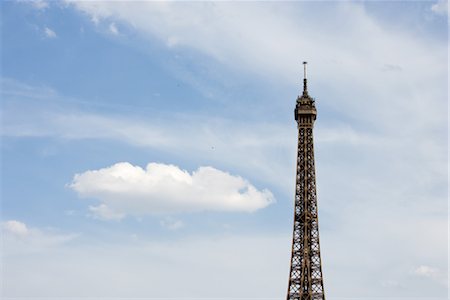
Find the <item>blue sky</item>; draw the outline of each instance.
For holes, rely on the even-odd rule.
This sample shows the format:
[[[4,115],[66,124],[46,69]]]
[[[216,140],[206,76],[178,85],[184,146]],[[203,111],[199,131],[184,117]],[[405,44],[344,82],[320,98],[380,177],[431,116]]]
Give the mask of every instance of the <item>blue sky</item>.
[[[3,1],[1,5],[2,195],[2,297],[110,297],[283,299],[287,286],[291,237],[296,140],[296,126],[293,113],[296,97],[302,89],[302,60],[308,60],[309,93],[316,98],[318,117],[315,128],[315,142],[322,256],[327,299],[355,299],[428,297],[447,298],[448,281],[447,126],[448,39],[447,5],[446,1],[348,2],[90,2]]]

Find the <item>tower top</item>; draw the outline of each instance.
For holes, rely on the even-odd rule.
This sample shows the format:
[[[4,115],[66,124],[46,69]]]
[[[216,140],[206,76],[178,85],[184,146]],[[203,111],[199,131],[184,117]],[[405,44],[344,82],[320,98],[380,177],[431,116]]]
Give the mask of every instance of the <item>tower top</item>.
[[[307,86],[307,62],[305,61],[303,61],[304,76],[303,83],[303,95],[306,96],[308,95]]]
[[[309,96],[307,88],[307,62],[303,60],[303,69],[304,73],[303,86],[303,93],[297,97],[295,112],[295,118],[297,121],[302,120],[299,115],[306,115],[311,116],[315,121],[317,113],[315,106],[315,100],[311,97]]]

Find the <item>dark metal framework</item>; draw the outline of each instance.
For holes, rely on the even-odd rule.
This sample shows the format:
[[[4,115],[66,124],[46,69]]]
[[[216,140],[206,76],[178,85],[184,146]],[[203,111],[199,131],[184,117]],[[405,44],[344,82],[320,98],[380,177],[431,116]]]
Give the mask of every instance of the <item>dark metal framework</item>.
[[[304,86],[302,96],[297,98],[297,102],[295,110],[295,116],[298,126],[298,143],[294,219],[292,248],[289,283],[287,295],[287,300],[325,300],[322,273],[319,238],[318,213],[317,207],[316,186],[313,139],[313,127],[317,113],[314,100],[308,95],[306,73],[306,62],[304,62]]]

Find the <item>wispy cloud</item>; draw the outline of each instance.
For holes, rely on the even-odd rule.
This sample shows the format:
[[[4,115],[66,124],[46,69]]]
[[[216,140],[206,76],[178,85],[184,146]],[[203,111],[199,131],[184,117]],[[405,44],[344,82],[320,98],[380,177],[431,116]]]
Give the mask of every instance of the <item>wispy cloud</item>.
[[[16,0],[19,2],[28,4],[35,8],[39,10],[43,10],[49,7],[49,5],[48,1],[40,0]]]
[[[29,234],[30,233],[28,228],[27,228],[26,224],[23,223],[15,220],[11,220],[3,222],[3,229],[7,232],[17,236],[25,236]]]
[[[438,0],[436,3],[432,4],[431,8],[432,9],[430,10],[439,15],[447,15],[448,13],[448,0]]]
[[[394,31],[380,23],[365,9],[363,4],[349,2],[332,4],[320,7],[306,3],[299,8],[291,3],[285,3],[281,6],[274,3],[193,3],[150,2],[145,3],[97,2],[72,2],[75,8],[87,14],[107,21],[114,20],[129,24],[135,29],[156,37],[171,47],[188,47],[208,55],[229,66],[294,84],[298,82],[299,67],[291,62],[299,61],[299,55],[314,62],[313,76],[319,73],[322,80],[341,84],[351,78],[357,86],[376,89],[377,84],[385,82],[384,75],[378,71],[385,65],[395,65],[409,69],[421,68],[422,74],[408,74],[408,78],[417,81],[431,69],[435,71],[437,59],[419,54],[439,50],[445,52],[445,45],[425,44],[408,35],[405,27]],[[318,22],[316,16],[333,14],[334,22]],[[340,31],[333,30],[336,22],[340,24]],[[352,76],[352,74],[365,74],[363,78]],[[444,5],[446,1],[440,1],[438,7]],[[410,49],[408,53],[400,50],[406,48]],[[445,53],[441,53],[439,57],[444,58]],[[410,65],[414,57],[414,65]],[[333,44],[330,49],[330,40]]]
[[[53,295],[74,295],[81,298],[131,298],[163,298],[167,297],[167,291],[173,289],[173,281],[177,282],[177,288],[170,293],[173,298],[215,298],[219,294],[229,298],[239,299],[276,297],[285,291],[286,274],[286,263],[289,253],[288,248],[280,245],[289,244],[290,238],[286,236],[252,236],[225,236],[192,238],[187,237],[178,241],[156,241],[153,237],[143,236],[135,236],[131,239],[119,239],[113,243],[105,243],[77,244],[67,248],[62,245],[54,247],[50,251],[35,253],[32,257],[19,252],[3,261],[2,270],[6,275],[2,281],[2,295],[4,299],[28,297],[50,298],[61,297]],[[255,270],[259,273],[256,277]]]
[[[72,234],[62,233],[54,229],[43,229],[31,227],[31,228],[23,222],[16,220],[6,220],[1,223],[2,227],[2,238],[4,254],[8,257],[11,255],[17,255],[27,253],[32,253],[45,252],[52,248],[58,247],[74,239],[80,235],[78,234]]]
[[[114,35],[119,35],[119,31],[115,23],[110,23],[109,27],[109,31]]]
[[[290,138],[296,135],[295,127],[276,123],[242,121],[212,116],[157,113],[154,117],[142,119],[137,116],[120,115],[115,113],[110,114],[90,113],[76,107],[79,101],[65,98],[54,91],[48,92],[47,88],[35,88],[22,84],[12,84],[4,82],[5,97],[10,100],[4,102],[2,136],[31,137],[55,137],[71,140],[89,139],[96,140],[115,140],[132,146],[158,149],[177,156],[181,147],[193,158],[210,161],[220,165],[227,164],[230,170],[235,170],[245,177],[252,175],[265,182],[270,181],[278,185],[289,186],[290,174],[284,172],[286,162],[285,155],[279,157],[278,153],[290,153],[293,161],[295,153],[295,139]],[[272,180],[274,174],[286,180]],[[179,124],[183,124],[184,131],[179,131]]]
[[[428,278],[441,284],[444,286],[448,286],[448,273],[437,268],[425,265],[421,265],[414,269],[413,274],[416,276],[424,278]]]
[[[184,227],[185,225],[183,221],[182,220],[178,220],[170,217],[167,217],[160,221],[161,226],[170,230],[178,230]]]
[[[44,30],[45,36],[50,39],[56,38],[57,36],[57,35],[54,30],[50,29],[49,27],[45,27]]]
[[[430,267],[425,265],[422,265],[415,269],[413,273],[418,276],[425,277],[432,277],[436,275],[439,271],[435,268]]]
[[[43,99],[47,100],[58,96],[55,90],[47,86],[36,86],[30,85],[8,78],[2,77],[0,80],[2,96],[6,98],[11,98],[16,97],[24,99],[30,99],[28,98],[39,99]]]
[[[267,3],[186,3],[156,2],[124,4],[119,2],[73,2],[72,6],[82,12],[108,22],[123,23],[168,45],[169,49],[187,47],[212,58],[223,66],[258,78],[262,77],[278,84],[298,85],[299,67],[294,62],[299,61],[299,55],[313,64],[310,72],[312,88],[316,87],[321,106],[338,113],[347,120],[372,128],[376,128],[381,135],[390,135],[400,128],[407,135],[421,134],[446,123],[447,119],[445,105],[447,97],[445,88],[447,68],[442,62],[447,60],[446,43],[418,37],[408,28],[397,26],[395,30],[378,20],[360,3],[342,2],[319,6],[307,2],[302,5]],[[321,18],[316,16],[329,16],[330,22],[318,22]],[[191,76],[187,80],[188,85],[196,82]]]

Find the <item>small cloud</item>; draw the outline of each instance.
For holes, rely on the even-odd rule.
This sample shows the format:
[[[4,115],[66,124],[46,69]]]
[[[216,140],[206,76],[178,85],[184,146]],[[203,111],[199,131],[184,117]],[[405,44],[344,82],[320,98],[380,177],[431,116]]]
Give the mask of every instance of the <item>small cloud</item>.
[[[98,25],[100,21],[98,17],[99,16],[94,15],[91,17],[91,21],[96,25]]]
[[[273,194],[266,189],[258,190],[246,180],[239,176],[235,176],[212,167],[201,167],[196,170],[192,174],[176,166],[157,163],[149,163],[145,169],[126,162],[122,162],[109,167],[97,170],[91,170],[75,175],[72,183],[68,186],[77,192],[79,196],[99,199],[101,203],[97,206],[89,206],[90,210],[97,218],[107,220],[119,220],[128,215],[140,217],[140,216],[153,214],[210,211],[223,211],[252,212],[265,207],[274,202]]]
[[[112,34],[117,35],[119,35],[119,32],[117,26],[116,27],[115,23],[111,23],[109,26],[109,30]]]
[[[436,3],[431,6],[431,11],[439,15],[447,15],[448,13],[448,1],[446,0],[438,0]]]
[[[17,236],[25,236],[29,234],[29,231],[26,225],[26,224],[23,223],[15,220],[10,220],[3,223],[3,227],[5,231]]]
[[[448,278],[446,272],[443,272],[437,268],[425,265],[422,265],[413,270],[412,274],[418,277],[427,278],[436,282],[444,286],[448,286]]]
[[[56,38],[57,36],[55,32],[56,31],[54,31],[51,29],[47,27],[45,27],[44,31],[47,38]]]
[[[170,230],[177,230],[182,228],[185,226],[184,222],[180,220],[176,220],[171,218],[167,218],[165,219],[160,221],[161,226]]]
[[[419,277],[426,277],[430,278],[435,277],[439,274],[439,270],[435,268],[429,267],[431,266],[422,265],[420,266],[414,270],[413,274]]]

